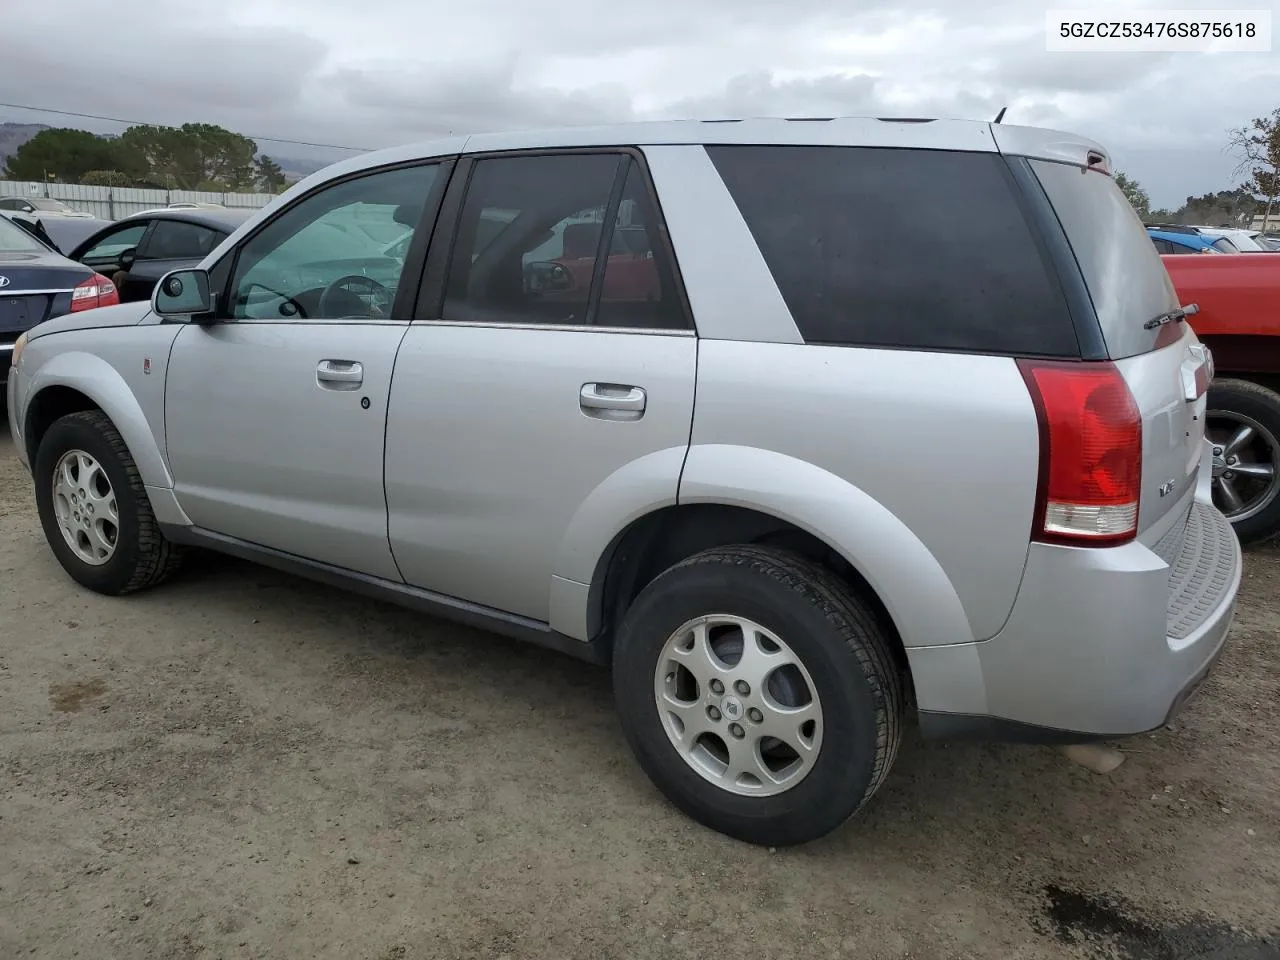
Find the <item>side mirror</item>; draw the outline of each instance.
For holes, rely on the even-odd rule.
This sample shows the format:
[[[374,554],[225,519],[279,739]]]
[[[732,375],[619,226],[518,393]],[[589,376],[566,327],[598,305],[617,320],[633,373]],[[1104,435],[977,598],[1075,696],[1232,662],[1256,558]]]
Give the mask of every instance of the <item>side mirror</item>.
[[[119,253],[117,259],[121,269],[128,271],[136,261],[136,248],[131,247],[123,250]]]
[[[210,279],[207,271],[199,269],[180,269],[164,275],[157,285],[152,298],[152,309],[158,316],[190,318],[194,315],[213,314],[213,303],[210,288]]]

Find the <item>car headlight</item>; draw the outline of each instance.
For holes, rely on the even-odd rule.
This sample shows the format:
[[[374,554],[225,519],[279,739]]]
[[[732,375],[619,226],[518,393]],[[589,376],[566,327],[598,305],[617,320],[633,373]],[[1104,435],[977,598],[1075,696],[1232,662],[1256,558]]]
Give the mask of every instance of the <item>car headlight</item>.
[[[22,351],[27,341],[27,335],[24,331],[17,339],[13,345],[11,353],[11,367],[17,368]]]

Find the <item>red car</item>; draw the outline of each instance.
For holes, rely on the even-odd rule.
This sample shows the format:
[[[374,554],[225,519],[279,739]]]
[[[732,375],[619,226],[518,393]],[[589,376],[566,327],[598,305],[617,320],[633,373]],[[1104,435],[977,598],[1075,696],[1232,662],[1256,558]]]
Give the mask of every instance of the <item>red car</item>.
[[[1184,307],[1194,304],[1199,308],[1188,320],[1200,338],[1212,351],[1216,376],[1209,391],[1207,432],[1214,448],[1214,501],[1233,524],[1242,543],[1267,539],[1280,531],[1280,279],[1280,259],[1272,254],[1243,253],[1231,256],[1194,257],[1170,255],[1161,257]]]

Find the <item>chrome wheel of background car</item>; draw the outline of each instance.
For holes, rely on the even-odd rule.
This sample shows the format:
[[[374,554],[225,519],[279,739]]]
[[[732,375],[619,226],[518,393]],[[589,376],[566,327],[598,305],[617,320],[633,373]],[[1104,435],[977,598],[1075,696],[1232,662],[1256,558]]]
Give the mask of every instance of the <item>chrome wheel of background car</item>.
[[[96,459],[82,450],[74,449],[66,452],[57,462],[52,480],[54,508],[59,528],[67,544],[79,559],[88,564],[98,566],[107,562],[115,552],[119,533],[119,519],[116,497],[105,471]]]
[[[1214,504],[1232,521],[1237,522],[1256,515],[1272,502],[1280,491],[1280,445],[1270,431],[1253,418],[1234,411],[1210,410],[1207,415],[1207,434],[1212,444],[1213,458],[1213,474],[1212,487]]]
[[[730,792],[745,796],[772,796],[793,788],[810,772],[818,756],[823,734],[822,710],[811,676],[791,648],[773,633],[749,619],[714,614],[685,623],[666,641],[658,660],[654,685],[655,700],[666,736],[685,761],[704,778]]]

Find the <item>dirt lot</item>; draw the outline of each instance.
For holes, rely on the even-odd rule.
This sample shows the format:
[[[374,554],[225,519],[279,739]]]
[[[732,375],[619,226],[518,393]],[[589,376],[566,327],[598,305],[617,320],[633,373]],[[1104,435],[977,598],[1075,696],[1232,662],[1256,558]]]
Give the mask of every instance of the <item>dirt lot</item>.
[[[348,596],[238,561],[201,557],[177,581],[148,594],[112,601],[77,589],[56,565],[39,532],[30,485],[5,434],[0,447],[0,885],[0,958],[484,958],[1042,958],[1280,958],[1280,551],[1251,551],[1235,638],[1214,678],[1171,729],[1129,742],[1124,766],[1098,777],[1043,748],[927,745],[910,736],[887,785],[861,819],[810,847],[773,853],[735,843],[684,820],[655,793],[629,756],[612,711],[607,673],[555,655]]]

